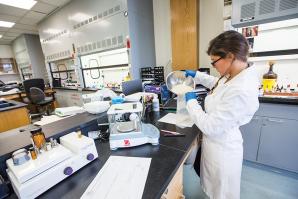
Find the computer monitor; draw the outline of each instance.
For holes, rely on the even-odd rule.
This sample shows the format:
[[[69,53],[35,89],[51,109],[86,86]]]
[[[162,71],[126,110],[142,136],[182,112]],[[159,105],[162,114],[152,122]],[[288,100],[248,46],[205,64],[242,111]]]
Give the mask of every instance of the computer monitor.
[[[142,81],[141,79],[138,79],[134,80],[122,82],[122,91],[124,95],[129,95],[135,93],[144,91],[143,90],[142,85]]]

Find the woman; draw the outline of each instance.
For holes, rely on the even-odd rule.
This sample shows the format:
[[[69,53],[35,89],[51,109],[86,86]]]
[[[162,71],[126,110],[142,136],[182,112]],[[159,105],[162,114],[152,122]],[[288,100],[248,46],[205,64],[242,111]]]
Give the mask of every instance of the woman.
[[[186,71],[186,75],[194,77],[197,84],[201,84],[210,89],[210,93],[205,99],[205,113],[201,108],[196,99],[195,93],[186,93],[187,109],[191,117],[203,134],[200,178],[203,189],[208,196],[213,199],[240,199],[240,184],[243,155],[242,137],[239,128],[242,125],[246,124],[251,120],[259,105],[258,100],[258,89],[259,81],[254,69],[248,65],[247,60],[249,47],[245,38],[239,33],[235,31],[226,31],[215,38],[211,41],[207,52],[212,61],[211,63],[220,74],[220,79],[200,72],[190,71]]]

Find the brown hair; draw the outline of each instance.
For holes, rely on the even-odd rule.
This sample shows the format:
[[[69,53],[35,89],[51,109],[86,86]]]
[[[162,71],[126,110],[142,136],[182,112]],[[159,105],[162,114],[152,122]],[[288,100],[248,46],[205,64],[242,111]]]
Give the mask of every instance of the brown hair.
[[[226,31],[222,33],[210,41],[209,46],[207,52],[208,55],[212,55],[219,56],[224,58],[226,57],[228,53],[232,53],[235,57],[235,58],[244,62],[247,62],[248,53],[249,51],[249,47],[248,43],[246,39],[243,35],[236,31],[232,30],[228,31]]]

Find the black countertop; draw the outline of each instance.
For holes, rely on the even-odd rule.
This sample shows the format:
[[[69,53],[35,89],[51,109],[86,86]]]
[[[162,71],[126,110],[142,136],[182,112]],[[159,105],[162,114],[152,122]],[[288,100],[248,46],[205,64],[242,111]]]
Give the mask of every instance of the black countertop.
[[[185,133],[186,137],[163,137],[161,133],[159,146],[155,146],[148,144],[131,148],[119,149],[116,151],[111,151],[109,147],[109,143],[100,143],[99,141],[95,141],[99,157],[99,158],[81,169],[40,196],[39,198],[62,198],[66,199],[71,198],[79,198],[84,192],[95,177],[98,172],[111,155],[141,157],[148,157],[152,158],[150,168],[144,190],[143,199],[160,198],[178,169],[182,163],[191,147],[192,144],[196,139],[200,133],[200,131],[195,125],[191,128],[180,129],[174,125],[156,122],[159,118],[168,112],[162,112],[153,112],[147,115],[145,122],[149,122],[152,123],[160,129],[175,130]],[[83,113],[72,117],[43,126],[43,129],[47,137],[61,135],[72,131],[69,129],[75,129],[79,126],[88,126],[87,123],[91,123],[95,121],[99,123],[105,123],[107,120],[106,114],[94,115]],[[16,198],[16,194],[12,194],[9,198]],[[2,141],[0,136],[0,148]]]
[[[78,88],[74,88],[60,87],[53,87],[53,89],[62,90],[67,90],[78,91],[79,89]],[[95,92],[102,89],[92,88],[80,88],[80,90],[84,91],[93,91]],[[122,93],[122,90],[114,88],[107,88],[110,89],[116,93]]]
[[[298,105],[298,98],[284,97],[272,97],[263,96],[259,97],[259,102],[262,103],[268,103],[281,104]]]
[[[17,101],[4,99],[5,100],[0,100],[0,112],[7,111],[19,108],[25,107],[28,105]],[[6,104],[10,106],[4,107],[1,108],[1,105],[4,105],[2,104]]]

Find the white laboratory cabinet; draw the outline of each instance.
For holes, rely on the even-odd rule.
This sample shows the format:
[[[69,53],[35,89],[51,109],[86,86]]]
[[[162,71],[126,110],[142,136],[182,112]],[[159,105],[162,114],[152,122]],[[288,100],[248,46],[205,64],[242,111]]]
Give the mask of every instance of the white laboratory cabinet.
[[[256,113],[251,122],[245,125],[240,128],[243,137],[244,159],[247,160],[278,168],[298,173],[298,161],[296,152],[298,148],[297,142],[298,138],[298,107],[296,105],[265,103],[260,103],[259,109]]]

